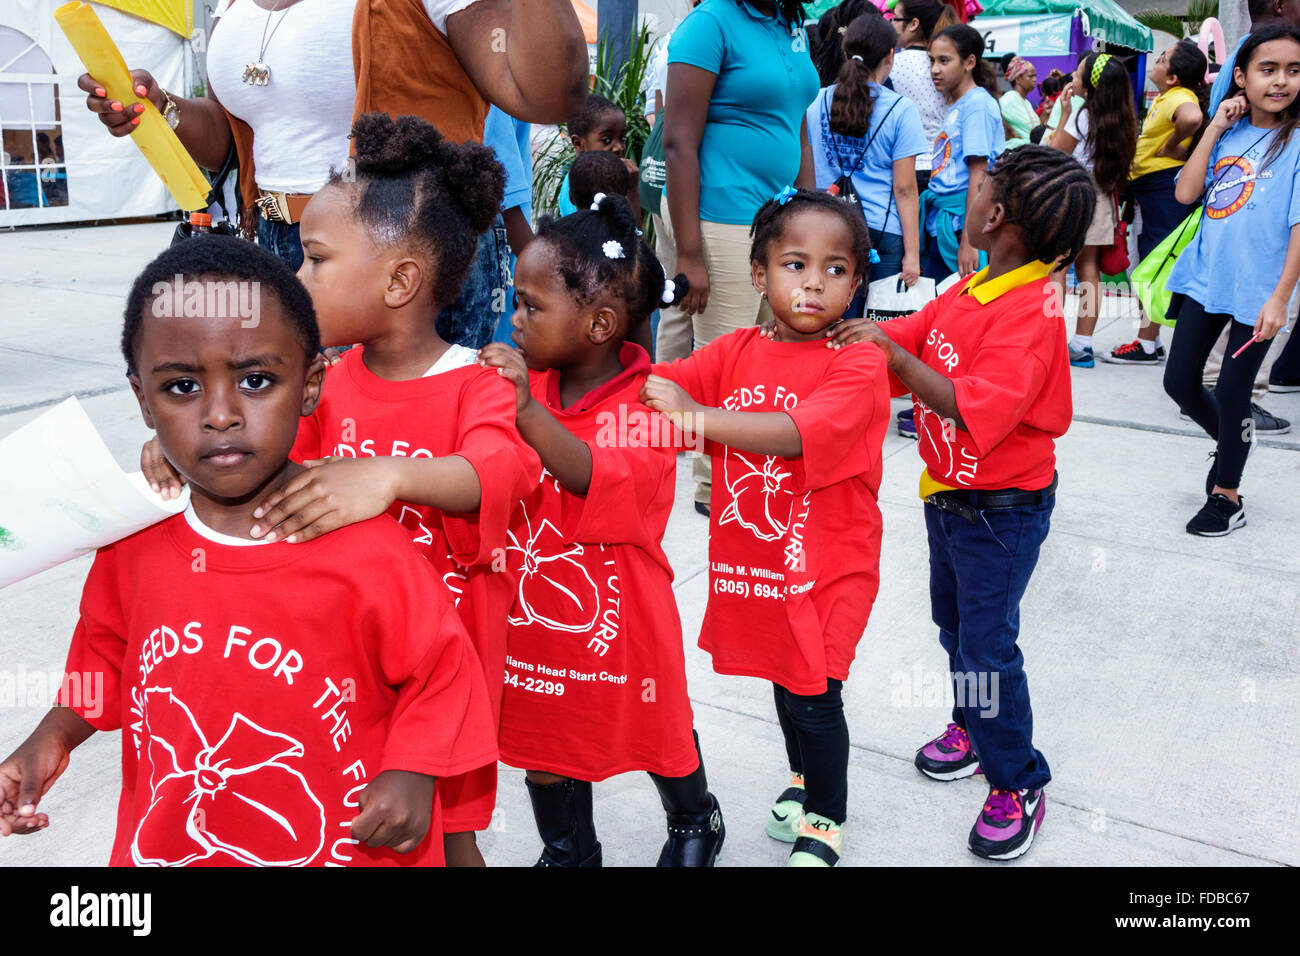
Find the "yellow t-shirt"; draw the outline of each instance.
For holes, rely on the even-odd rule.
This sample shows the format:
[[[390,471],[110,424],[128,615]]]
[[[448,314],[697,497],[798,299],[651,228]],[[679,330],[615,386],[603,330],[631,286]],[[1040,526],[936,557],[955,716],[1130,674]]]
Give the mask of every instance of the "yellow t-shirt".
[[[1183,165],[1184,161],[1167,156],[1156,156],[1174,130],[1174,114],[1183,103],[1191,103],[1199,107],[1199,101],[1195,93],[1186,87],[1178,86],[1170,89],[1156,97],[1143,123],[1130,173],[1130,180],[1150,173]],[[1187,148],[1191,141],[1190,137],[1180,144]]]

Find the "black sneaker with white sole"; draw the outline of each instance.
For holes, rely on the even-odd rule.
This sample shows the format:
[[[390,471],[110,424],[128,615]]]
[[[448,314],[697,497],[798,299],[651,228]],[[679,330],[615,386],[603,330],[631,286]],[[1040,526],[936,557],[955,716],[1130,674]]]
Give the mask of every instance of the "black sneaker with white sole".
[[[1254,424],[1254,429],[1257,434],[1270,435],[1288,434],[1291,429],[1291,422],[1274,415],[1267,411],[1257,404],[1251,403],[1251,411]]]
[[[1300,379],[1270,379],[1267,386],[1269,392],[1280,393],[1290,393],[1300,391]]]
[[[1102,356],[1104,361],[1111,364],[1130,365],[1144,365],[1155,366],[1160,363],[1161,357],[1158,349],[1148,353],[1142,347],[1139,340],[1134,341],[1118,346]]]
[[[1246,523],[1244,511],[1244,496],[1239,496],[1240,500],[1235,504],[1223,494],[1209,494],[1206,503],[1198,513],[1186,526],[1187,532],[1195,535],[1211,537],[1225,536]]]

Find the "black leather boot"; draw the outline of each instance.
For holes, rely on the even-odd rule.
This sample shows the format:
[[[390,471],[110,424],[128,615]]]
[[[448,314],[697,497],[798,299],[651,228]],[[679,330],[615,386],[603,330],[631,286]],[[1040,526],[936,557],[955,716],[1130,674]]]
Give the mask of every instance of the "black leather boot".
[[[667,815],[668,838],[661,852],[657,867],[709,867],[715,864],[725,838],[725,827],[718,802],[709,790],[697,733],[694,741],[700,760],[697,770],[684,777],[670,778],[650,773]]]
[[[602,849],[594,831],[592,785],[588,782],[569,779],[555,784],[539,785],[525,779],[538,831],[544,842],[544,849],[535,866],[542,867],[602,867]]]

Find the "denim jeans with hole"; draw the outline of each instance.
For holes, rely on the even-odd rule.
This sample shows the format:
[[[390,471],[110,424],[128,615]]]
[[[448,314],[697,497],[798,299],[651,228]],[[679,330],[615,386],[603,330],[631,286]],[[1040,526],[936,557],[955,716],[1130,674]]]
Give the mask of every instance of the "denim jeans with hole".
[[[510,255],[503,219],[498,215],[495,225],[480,237],[476,256],[463,283],[458,297],[438,314],[436,327],[439,335],[446,341],[477,350],[492,341],[500,319],[512,310]]]
[[[999,789],[1037,789],[1051,779],[1047,761],[1032,743],[1033,722],[1023,656],[1017,644],[1020,625],[1020,603],[1037,562],[1040,548],[1048,532],[1055,498],[1050,496],[1045,502],[1030,506],[980,510],[974,523],[929,504],[924,507],[930,554],[930,589],[933,621],[940,629],[940,642],[947,654],[956,698],[951,721],[965,728],[989,785]]]

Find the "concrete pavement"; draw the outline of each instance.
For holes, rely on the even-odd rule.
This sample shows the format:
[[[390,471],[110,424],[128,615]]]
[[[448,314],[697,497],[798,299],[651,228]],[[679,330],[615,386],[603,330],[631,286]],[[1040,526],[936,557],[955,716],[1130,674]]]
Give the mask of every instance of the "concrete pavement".
[[[1297,661],[1300,563],[1293,537],[1300,518],[1300,433],[1269,439],[1253,455],[1243,484],[1250,524],[1222,540],[1191,537],[1182,528],[1200,506],[1209,440],[1177,416],[1155,369],[1099,365],[1074,372],[1076,422],[1058,447],[1061,482],[1051,531],[1022,609],[1022,639],[1035,710],[1035,741],[1053,768],[1046,821],[1024,865],[1300,865],[1300,774],[1288,754],[1300,713],[1300,665]],[[946,661],[929,618],[927,550],[916,480],[921,466],[913,442],[891,434],[884,447],[882,589],[844,694],[852,741],[845,865],[986,865],[965,850],[965,840],[987,790],[979,777],[945,785],[922,778],[910,764],[915,748],[944,728],[949,710],[934,691],[944,685]],[[171,223],[0,233],[0,437],[68,395],[77,393],[120,463],[133,469],[146,431],[125,382],[118,346],[124,296],[137,270],[168,241]],[[689,466],[679,463],[677,502],[666,541],[684,625],[689,685],[712,788],[723,806],[729,832],[720,865],[780,866],[789,850],[761,830],[770,801],[785,785],[784,754],[768,684],[715,674],[694,641],[707,597],[706,521],[691,510]],[[0,865],[101,865],[111,846],[119,785],[119,737],[103,734],[84,745],[45,802],[52,827],[33,837],[0,841]],[[60,671],[90,558],[82,558],[0,591],[0,630],[5,670]],[[653,864],[663,837],[662,815],[651,782],[636,773],[596,785],[596,814],[607,865]],[[529,864],[540,850],[520,772],[502,767],[498,820],[480,842],[491,864]],[[0,703],[0,753],[9,753],[39,720],[44,708]],[[1097,354],[1135,336],[1112,299],[1096,337]],[[1300,394],[1268,396],[1265,407],[1300,424]]]

